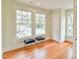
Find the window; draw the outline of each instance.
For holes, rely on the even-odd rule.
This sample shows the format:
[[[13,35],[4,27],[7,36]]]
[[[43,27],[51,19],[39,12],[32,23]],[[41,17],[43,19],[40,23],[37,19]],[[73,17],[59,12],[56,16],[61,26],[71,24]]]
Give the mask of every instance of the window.
[[[66,22],[67,26],[67,38],[70,39],[68,38],[73,38],[73,12],[71,11],[67,11],[67,24]]]
[[[46,22],[45,17],[46,15],[42,13],[34,13],[32,14],[33,11],[32,12],[26,11],[25,10],[21,10],[21,9],[16,9],[16,38],[21,39],[21,38],[26,38],[26,37],[29,37],[30,38],[30,37],[33,37],[35,35],[35,36],[44,35],[45,36],[45,33],[46,31],[45,31],[45,24],[46,24],[45,22]],[[34,16],[34,17],[31,16]],[[34,17],[35,17],[35,18]],[[33,21],[33,22],[32,22]],[[34,23],[35,23],[35,24]],[[32,25],[33,24],[33,25]]]
[[[41,35],[45,34],[45,14],[36,13],[36,19],[35,23],[36,21],[36,26],[35,35]]]
[[[32,21],[31,23],[32,20],[31,15],[32,17],[31,12],[24,11],[20,10],[16,10],[16,37],[18,38],[22,38],[27,36],[31,36],[32,34]]]

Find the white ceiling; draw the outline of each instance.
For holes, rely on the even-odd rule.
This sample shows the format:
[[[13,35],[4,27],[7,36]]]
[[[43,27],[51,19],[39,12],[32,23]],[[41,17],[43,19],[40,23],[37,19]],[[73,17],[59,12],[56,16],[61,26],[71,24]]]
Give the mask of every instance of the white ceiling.
[[[65,9],[73,8],[73,0],[17,0],[25,3],[35,6],[36,6],[47,9],[51,9],[62,8],[67,8]]]

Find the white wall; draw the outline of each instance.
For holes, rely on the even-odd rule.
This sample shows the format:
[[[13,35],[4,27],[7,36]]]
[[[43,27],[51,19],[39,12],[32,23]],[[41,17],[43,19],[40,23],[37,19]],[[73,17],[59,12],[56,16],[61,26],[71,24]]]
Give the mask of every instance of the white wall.
[[[64,9],[62,9],[61,12],[61,34],[59,35],[61,35],[60,39],[61,41],[59,42],[64,42],[65,41],[66,31],[65,32],[66,28],[65,25],[66,27],[66,17],[65,13],[66,13]]]
[[[61,15],[60,17],[61,13],[59,9],[57,10],[53,10],[52,17],[52,36],[54,40],[59,41],[60,39],[60,34],[59,36],[60,32],[60,23]]]
[[[64,42],[65,38],[65,9],[55,9],[54,11],[53,9],[52,18],[52,38],[57,41],[60,42]]]

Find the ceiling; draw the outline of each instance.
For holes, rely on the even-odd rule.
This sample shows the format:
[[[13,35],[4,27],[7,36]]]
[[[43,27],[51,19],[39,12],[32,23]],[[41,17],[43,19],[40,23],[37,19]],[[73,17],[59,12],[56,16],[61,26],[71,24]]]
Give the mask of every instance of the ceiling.
[[[47,9],[51,9],[62,8],[68,9],[73,8],[73,0],[17,0],[28,4],[35,6]]]

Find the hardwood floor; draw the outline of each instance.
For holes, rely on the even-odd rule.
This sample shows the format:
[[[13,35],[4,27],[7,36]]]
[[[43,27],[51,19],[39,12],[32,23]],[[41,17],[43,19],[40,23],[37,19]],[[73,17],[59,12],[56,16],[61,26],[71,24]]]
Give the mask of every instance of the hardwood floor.
[[[72,43],[65,41],[67,42],[61,43],[61,44],[56,42],[52,40],[48,40],[43,42],[42,42],[38,44],[26,47],[18,49],[15,50],[10,52],[4,53],[3,58],[4,59],[67,59],[68,51],[68,49],[72,47]]]

